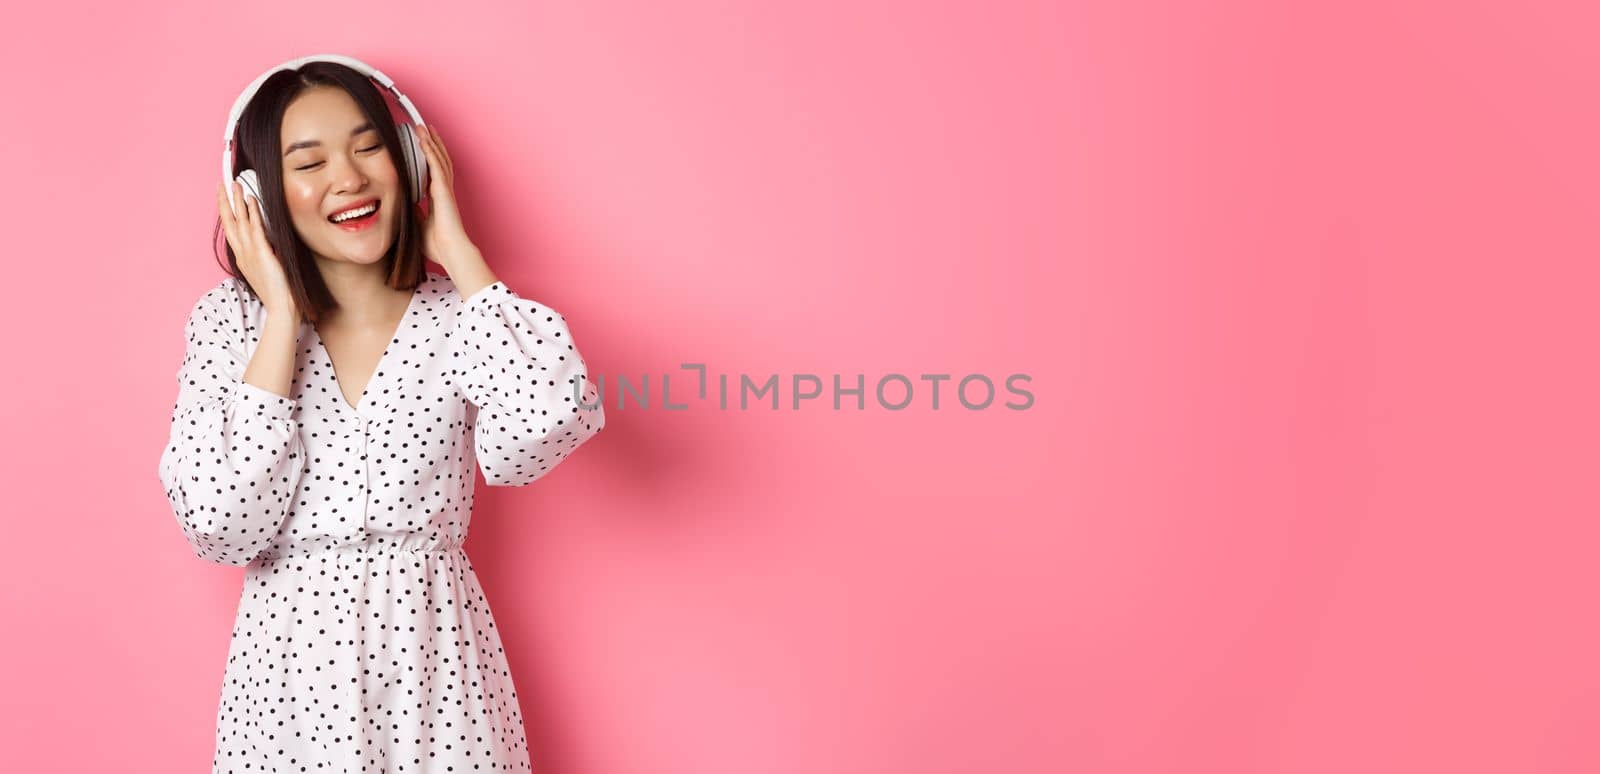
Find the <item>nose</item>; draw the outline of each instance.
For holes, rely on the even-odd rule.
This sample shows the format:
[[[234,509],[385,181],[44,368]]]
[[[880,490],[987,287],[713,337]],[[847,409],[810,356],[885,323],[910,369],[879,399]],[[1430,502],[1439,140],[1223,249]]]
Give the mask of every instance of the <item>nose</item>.
[[[347,193],[360,191],[366,187],[367,179],[361,172],[357,164],[351,159],[343,155],[335,154],[338,163],[333,165],[335,187],[338,193]]]

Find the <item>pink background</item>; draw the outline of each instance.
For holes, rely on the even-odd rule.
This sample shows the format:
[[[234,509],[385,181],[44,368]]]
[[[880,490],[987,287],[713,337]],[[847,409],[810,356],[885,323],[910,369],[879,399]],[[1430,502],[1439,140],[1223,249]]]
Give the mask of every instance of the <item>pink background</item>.
[[[469,230],[509,286],[563,310],[596,372],[659,375],[701,361],[715,374],[1031,373],[1032,410],[967,412],[944,395],[940,410],[795,411],[611,410],[606,434],[532,488],[481,490],[470,550],[502,626],[539,771],[564,774],[968,772],[1572,772],[1600,770],[1596,528],[1596,189],[1600,108],[1595,14],[1587,3],[949,3],[481,3],[170,3],[155,7],[55,2],[14,10],[0,53],[5,69],[6,379],[3,771],[205,771],[241,570],[200,563],[188,552],[157,481],[189,303],[222,277],[209,250],[223,119],[240,88],[272,63],[325,50],[358,56],[392,75],[451,144]]]

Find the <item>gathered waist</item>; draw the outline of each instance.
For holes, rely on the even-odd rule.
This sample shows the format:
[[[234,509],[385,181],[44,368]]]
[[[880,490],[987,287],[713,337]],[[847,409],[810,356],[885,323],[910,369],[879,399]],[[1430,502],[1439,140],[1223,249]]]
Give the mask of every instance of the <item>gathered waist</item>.
[[[459,543],[436,547],[423,547],[360,543],[346,543],[340,544],[299,547],[277,552],[265,552],[256,558],[255,564],[269,564],[293,559],[340,558],[365,558],[373,559],[385,556],[420,555],[418,556],[465,554],[463,546]]]

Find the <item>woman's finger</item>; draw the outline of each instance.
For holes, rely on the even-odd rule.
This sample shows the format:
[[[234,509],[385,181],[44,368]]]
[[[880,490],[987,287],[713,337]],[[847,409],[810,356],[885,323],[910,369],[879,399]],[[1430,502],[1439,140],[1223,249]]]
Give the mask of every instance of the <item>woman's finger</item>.
[[[236,215],[236,233],[240,246],[248,250],[251,244],[251,231],[249,207],[242,186],[235,185],[235,200],[238,211]]]
[[[419,123],[413,126],[413,132],[423,153],[424,160],[428,167],[430,178],[440,178],[441,169],[431,144],[429,136],[424,125]]]
[[[257,219],[251,207],[251,201],[252,197],[247,194],[241,183],[237,186],[239,210],[238,235],[240,244],[247,252],[254,253],[259,243],[256,235],[259,229],[256,222]]]
[[[242,228],[248,225],[248,211],[245,205],[242,185],[236,181],[230,184],[232,190],[230,211],[232,211],[236,226]]]
[[[442,159],[444,167],[448,173],[453,173],[453,161],[450,156],[448,150],[445,146],[439,133],[436,128],[429,127],[431,133],[432,133],[437,153]]]
[[[256,244],[261,244],[265,243],[264,229],[262,223],[262,219],[259,210],[259,203],[254,196],[247,197],[250,216],[252,238]]]
[[[255,212],[251,206],[253,198],[251,194],[241,186],[239,202],[243,211],[243,220],[247,237],[255,232],[256,220]]]
[[[424,125],[421,130],[421,136],[423,145],[427,149],[430,163],[439,167],[442,172],[443,164],[443,160],[439,154],[439,150],[434,141],[433,135],[431,127]]]
[[[426,131],[430,145],[434,150],[436,155],[440,157],[441,162],[444,162],[443,150],[439,141],[439,137],[436,129],[431,125],[426,127]]]
[[[437,166],[430,136],[423,124],[417,124],[415,134],[424,153],[424,155],[430,166]]]
[[[233,249],[236,255],[240,252],[235,235],[236,226],[233,212],[228,202],[227,193],[227,183],[219,184],[219,194],[218,198],[219,212],[225,237],[228,243]]]
[[[436,169],[439,177],[448,187],[451,182],[451,168],[448,159],[445,155],[442,146],[438,143],[436,134],[431,126],[424,125],[422,133],[424,146],[428,149],[428,155],[431,169]]]

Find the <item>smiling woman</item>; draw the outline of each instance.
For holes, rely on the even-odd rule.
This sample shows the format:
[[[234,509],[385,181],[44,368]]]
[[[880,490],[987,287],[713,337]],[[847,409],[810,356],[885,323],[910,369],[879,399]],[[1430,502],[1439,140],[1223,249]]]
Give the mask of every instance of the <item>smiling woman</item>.
[[[240,157],[223,165],[259,195],[236,207],[219,189],[218,204],[234,275],[205,292],[190,309],[169,436],[158,469],[176,521],[195,556],[218,564],[246,567],[216,715],[213,773],[531,771],[532,767],[516,689],[492,611],[465,548],[478,471],[491,486],[525,486],[541,479],[604,427],[604,411],[564,316],[542,303],[521,297],[495,276],[465,232],[452,189],[456,169],[436,129],[396,125],[365,75],[337,63],[321,62],[274,73],[240,115]],[[352,308],[327,315],[325,275]],[[431,205],[421,233],[412,205],[423,180]],[[444,265],[449,277],[425,271],[422,253]],[[326,322],[308,326],[296,307]]]
[[[322,270],[330,262],[382,263],[387,284],[396,291],[413,291],[425,278],[420,219],[409,203],[426,194],[412,174],[405,174],[407,165],[394,115],[381,90],[366,75],[337,62],[313,61],[295,70],[283,70],[268,76],[246,107],[241,111],[233,145],[236,148],[232,173],[256,170],[262,226],[280,261],[289,294],[305,319],[316,324],[340,306],[323,280]],[[229,273],[254,293],[246,273],[239,268],[238,257],[223,239]],[[366,217],[347,221],[349,212],[371,205]]]
[[[384,260],[391,243],[397,202],[407,195],[393,155],[388,152],[373,121],[365,117],[348,93],[335,87],[313,87],[301,93],[287,108],[282,119],[284,137],[293,140],[287,144],[282,160],[284,198],[296,230],[319,264],[340,261],[368,264]]]

